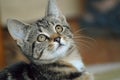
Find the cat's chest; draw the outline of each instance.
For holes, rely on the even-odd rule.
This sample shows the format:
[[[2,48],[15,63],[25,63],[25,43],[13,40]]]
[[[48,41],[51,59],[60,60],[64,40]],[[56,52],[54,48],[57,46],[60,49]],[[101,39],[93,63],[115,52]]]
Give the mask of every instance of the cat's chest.
[[[83,62],[80,60],[73,60],[69,61],[70,64],[76,68],[79,72],[83,72],[85,67],[84,66]]]
[[[85,67],[80,56],[77,52],[78,51],[74,51],[74,53],[70,55],[63,59],[62,60],[70,64],[74,67],[80,72],[84,71]]]

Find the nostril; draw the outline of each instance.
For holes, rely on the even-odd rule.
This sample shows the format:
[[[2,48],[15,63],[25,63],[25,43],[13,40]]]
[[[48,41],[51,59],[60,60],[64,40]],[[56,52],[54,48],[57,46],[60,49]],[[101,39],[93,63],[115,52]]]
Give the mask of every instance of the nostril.
[[[53,40],[56,42],[60,42],[61,37],[58,37]]]

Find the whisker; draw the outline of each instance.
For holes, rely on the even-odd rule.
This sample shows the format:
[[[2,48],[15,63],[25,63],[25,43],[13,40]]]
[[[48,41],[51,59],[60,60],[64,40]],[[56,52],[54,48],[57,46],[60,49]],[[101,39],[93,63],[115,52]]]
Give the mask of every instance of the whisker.
[[[86,41],[76,41],[76,42],[85,44],[91,47],[94,46],[92,44]]]
[[[79,29],[76,31],[72,33],[74,34],[78,33],[84,30],[86,29],[84,28],[83,29]]]
[[[79,39],[81,40],[76,40],[74,41],[86,43],[87,44],[91,46],[94,46],[93,43],[83,40]]]
[[[72,38],[75,39],[87,39],[92,41],[96,43],[96,40],[90,37],[80,36],[76,36]]]
[[[75,43],[80,50],[81,48],[79,47],[84,47],[88,49],[89,49],[91,48],[87,45],[79,42],[80,43],[76,42]]]

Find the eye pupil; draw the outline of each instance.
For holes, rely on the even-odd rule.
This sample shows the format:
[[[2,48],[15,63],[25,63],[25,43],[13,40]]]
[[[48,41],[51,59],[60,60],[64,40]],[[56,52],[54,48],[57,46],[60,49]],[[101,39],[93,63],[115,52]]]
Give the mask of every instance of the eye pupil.
[[[56,31],[58,32],[62,32],[63,31],[63,27],[59,25],[56,26]]]

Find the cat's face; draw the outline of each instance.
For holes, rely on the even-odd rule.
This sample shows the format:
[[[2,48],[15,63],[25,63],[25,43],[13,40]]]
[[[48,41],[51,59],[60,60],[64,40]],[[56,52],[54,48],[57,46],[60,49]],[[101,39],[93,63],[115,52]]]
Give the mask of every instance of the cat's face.
[[[68,25],[67,24],[63,24],[61,21],[57,20],[52,20],[52,21],[48,19],[44,19],[40,21],[37,22],[38,29],[37,29],[35,34],[33,35],[36,36],[32,45],[33,46],[32,49],[33,53],[32,56],[35,62],[49,62],[57,60],[65,56],[69,53],[68,50],[70,50],[73,46],[72,34],[70,29]]]
[[[32,24],[31,25],[25,24],[16,20],[10,20],[8,21],[9,25],[7,26],[10,26],[9,30],[13,38],[15,39],[25,55],[29,58],[36,63],[47,63],[55,61],[68,55],[69,54],[69,50],[73,47],[73,38],[72,40],[73,35],[68,24],[65,23],[59,19],[57,19],[50,17],[46,17],[45,19],[39,20]]]
[[[35,22],[32,24],[26,24],[16,20],[12,19],[8,20],[7,26],[8,24],[8,29],[11,35],[17,42],[17,43],[20,47],[23,52],[28,58],[36,63],[46,63],[53,62],[68,55],[69,53],[69,52],[73,46],[73,38],[72,40],[73,35],[68,24],[67,23],[65,18],[58,9],[55,3],[55,0],[49,0],[48,9],[47,15],[41,20],[39,20]]]

